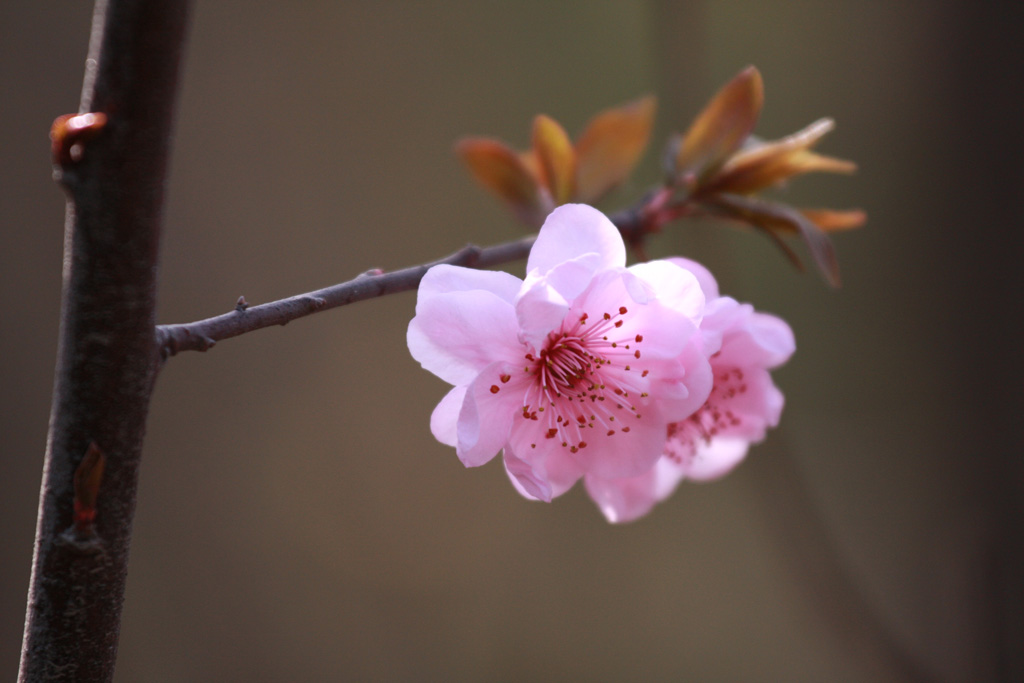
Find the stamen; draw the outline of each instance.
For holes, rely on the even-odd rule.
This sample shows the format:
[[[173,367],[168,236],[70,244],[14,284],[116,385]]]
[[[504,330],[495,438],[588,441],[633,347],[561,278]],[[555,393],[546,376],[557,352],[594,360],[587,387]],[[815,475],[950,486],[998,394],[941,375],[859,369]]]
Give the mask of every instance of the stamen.
[[[632,337],[615,338],[612,331],[623,328],[625,321],[618,318],[628,313],[626,306],[619,306],[616,314],[605,312],[597,323],[584,326],[589,320],[589,313],[582,312],[549,335],[543,348],[524,356],[529,363],[523,371],[534,376],[524,395],[523,418],[547,423],[543,435],[545,439],[559,438],[559,442],[573,454],[586,447],[585,430],[596,429],[610,437],[618,431],[629,433],[628,425],[613,429],[612,424],[620,425],[612,413],[619,411],[628,419],[640,419],[639,407],[628,402],[631,396],[649,398],[647,381],[640,380],[648,375],[648,370],[640,368],[641,376],[624,374],[632,371],[631,365],[621,362],[627,352],[635,359],[640,359],[640,351],[632,346],[643,342],[643,335],[634,333]],[[608,396],[619,396],[621,401],[605,402]],[[508,375],[500,375],[503,384],[512,378]],[[495,384],[492,390],[495,394],[501,388]]]

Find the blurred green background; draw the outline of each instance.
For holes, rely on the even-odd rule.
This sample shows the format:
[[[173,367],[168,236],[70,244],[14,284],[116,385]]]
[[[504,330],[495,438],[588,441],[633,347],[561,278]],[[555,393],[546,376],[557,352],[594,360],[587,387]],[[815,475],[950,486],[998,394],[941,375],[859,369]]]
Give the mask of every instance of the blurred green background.
[[[597,110],[652,92],[661,97],[654,144],[633,182],[603,207],[615,210],[657,179],[660,146],[670,132],[682,130],[717,88],[748,63],[761,68],[767,88],[759,135],[778,138],[828,114],[839,124],[819,150],[860,163],[857,176],[798,178],[783,196],[795,205],[867,209],[869,225],[837,239],[845,286],[830,291],[814,273],[796,274],[763,237],[712,225],[680,226],[654,241],[652,255],[685,254],[709,264],[726,292],[786,318],[797,333],[798,353],[775,377],[788,398],[782,426],[728,479],[684,487],[643,521],[609,527],[580,488],[546,506],[519,499],[497,464],[469,471],[428,433],[428,414],[447,389],[410,359],[403,340],[415,295],[392,296],[224,342],[209,353],[177,356],[160,376],[149,422],[117,674],[120,681],[520,680],[667,681],[1021,681],[1024,631],[1020,353],[1022,215],[1021,4],[999,13],[983,2],[825,2],[307,2],[196,3],[179,109],[163,244],[159,320],[179,323],[228,311],[241,294],[255,304],[345,280],[371,267],[396,268],[437,258],[471,241],[484,245],[517,237],[521,228],[460,169],[451,146],[461,135],[486,133],[525,147],[533,114],[547,112],[576,133]],[[43,1],[0,4],[0,463],[0,673],[16,671],[56,350],[65,201],[50,177],[47,131],[54,116],[77,110],[91,17],[89,2]]]

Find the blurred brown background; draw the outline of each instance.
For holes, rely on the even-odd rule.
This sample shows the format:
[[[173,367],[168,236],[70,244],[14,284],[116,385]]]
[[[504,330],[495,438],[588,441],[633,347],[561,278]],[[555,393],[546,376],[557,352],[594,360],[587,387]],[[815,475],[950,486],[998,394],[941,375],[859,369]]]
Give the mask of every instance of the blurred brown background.
[[[521,234],[509,215],[472,183],[450,152],[459,135],[488,133],[524,147],[532,115],[546,111],[577,133],[592,113],[650,91],[661,96],[655,143],[634,183],[604,206],[614,210],[657,179],[658,147],[670,131],[682,129],[716,89],[749,62],[762,69],[768,95],[758,134],[776,138],[827,114],[839,122],[820,150],[861,163],[858,176],[798,179],[786,193],[793,204],[867,209],[869,226],[837,239],[845,287],[832,292],[812,273],[797,275],[762,237],[702,224],[659,237],[653,255],[683,253],[708,263],[727,292],[785,317],[797,331],[798,353],[775,377],[788,398],[782,426],[733,475],[715,484],[686,486],[638,524],[610,527],[579,488],[549,506],[520,500],[497,464],[470,471],[430,436],[427,417],[446,387],[411,360],[403,342],[415,295],[392,296],[225,342],[209,353],[176,357],[160,378],[149,424],[118,666],[121,681],[515,680],[778,681],[1024,680],[1022,596],[1020,318],[1022,216],[1021,5],[1000,15],[974,2],[741,2],[311,2],[196,3],[179,112],[161,270],[160,321],[183,322],[228,311],[240,294],[258,303],[347,279],[370,267],[395,268],[434,259],[470,241],[489,245]],[[0,4],[0,463],[0,673],[16,671],[56,348],[64,202],[49,173],[47,130],[53,117],[77,109],[91,14],[90,2],[43,1]]]

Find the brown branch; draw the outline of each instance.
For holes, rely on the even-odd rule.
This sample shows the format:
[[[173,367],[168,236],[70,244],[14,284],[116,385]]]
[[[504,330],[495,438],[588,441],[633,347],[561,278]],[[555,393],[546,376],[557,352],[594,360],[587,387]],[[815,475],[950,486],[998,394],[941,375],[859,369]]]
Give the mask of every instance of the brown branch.
[[[531,236],[519,240],[483,248],[470,245],[438,261],[391,272],[369,271],[347,282],[265,304],[249,306],[242,297],[232,312],[187,324],[160,325],[157,329],[157,341],[161,356],[165,359],[182,351],[206,351],[219,341],[271,326],[284,325],[294,320],[319,312],[373,298],[415,289],[427,271],[435,265],[446,264],[475,268],[483,268],[526,258],[536,236]]]
[[[60,117],[53,128],[54,175],[67,194],[63,296],[55,385],[42,486],[19,681],[108,681],[113,678],[145,421],[159,362],[154,346],[156,267],[170,135],[189,6],[188,0],[97,0],[79,116]]]
[[[312,314],[369,299],[415,289],[427,271],[435,265],[446,264],[474,268],[484,268],[526,258],[536,238],[535,234],[519,240],[486,247],[471,245],[437,261],[390,272],[368,271],[349,281],[268,303],[251,306],[241,297],[232,312],[190,323],[161,325],[157,327],[157,344],[161,358],[165,360],[183,351],[207,351],[219,341],[268,327],[285,325],[292,321]],[[651,214],[648,205],[660,188],[648,192],[636,205],[609,216],[627,243],[637,247],[652,229],[651,222],[659,218]]]

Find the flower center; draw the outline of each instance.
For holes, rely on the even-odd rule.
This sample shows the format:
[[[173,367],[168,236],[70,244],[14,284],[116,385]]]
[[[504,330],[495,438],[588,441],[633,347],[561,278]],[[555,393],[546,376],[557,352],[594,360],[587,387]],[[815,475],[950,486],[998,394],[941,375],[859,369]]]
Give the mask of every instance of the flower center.
[[[604,313],[593,323],[586,312],[571,322],[567,319],[560,331],[549,334],[545,347],[536,354],[527,353],[524,373],[530,376],[522,411],[523,419],[545,423],[547,428],[543,433],[544,439],[553,439],[574,453],[587,446],[587,429],[597,436],[610,437],[619,432],[629,433],[631,420],[640,418],[636,398],[647,398],[648,370],[633,367],[641,358],[640,346],[644,339],[642,334],[628,336],[620,331],[629,309],[621,305],[616,313]]]

